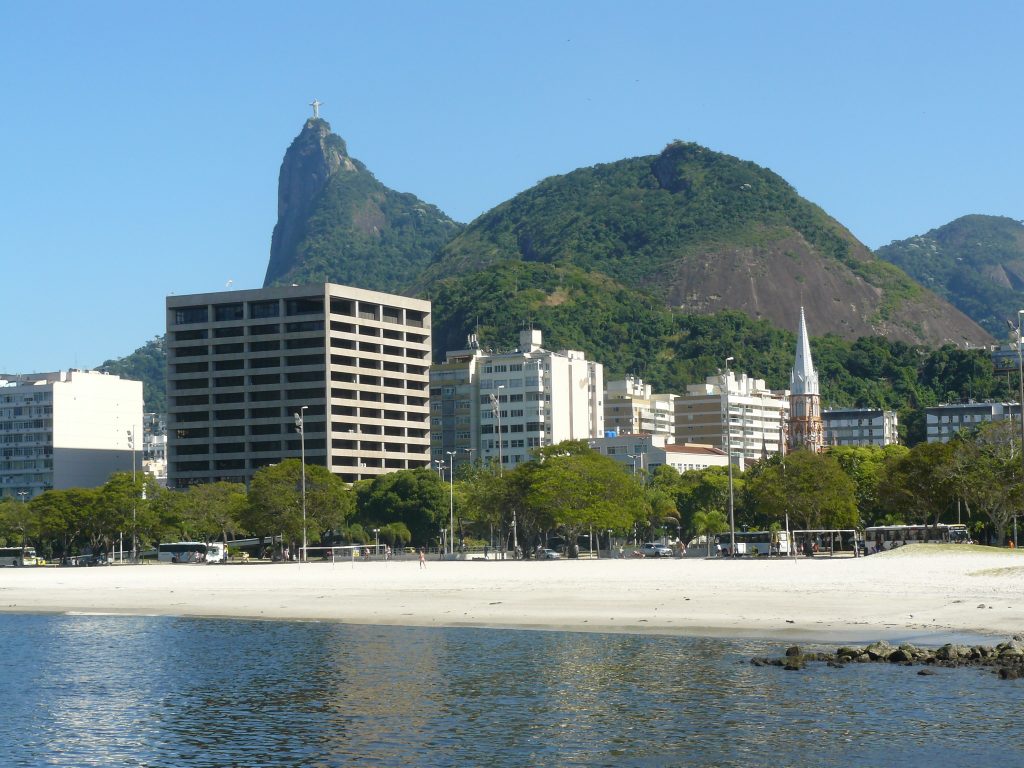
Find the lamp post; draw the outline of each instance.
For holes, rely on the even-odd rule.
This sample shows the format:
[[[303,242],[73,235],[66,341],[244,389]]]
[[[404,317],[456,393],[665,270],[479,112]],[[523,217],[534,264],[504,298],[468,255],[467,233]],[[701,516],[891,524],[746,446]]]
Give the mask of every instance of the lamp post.
[[[1022,326],[1024,326],[1024,310],[1018,310],[1018,321],[1016,329],[1019,372],[1019,402],[1021,430],[1021,445],[1022,471],[1024,471],[1024,351],[1022,351]],[[1013,522],[1013,541],[1015,548],[1017,544],[1017,515],[1014,515]],[[1021,486],[1024,487],[1024,481]]]
[[[632,460],[632,474],[635,478],[636,474],[636,462],[637,456],[631,454],[626,457]]]
[[[454,487],[454,463],[455,451],[446,451],[449,458],[450,492],[450,530],[449,553],[454,555],[454,526],[453,509]]]
[[[132,511],[133,515],[132,540],[132,563],[136,562],[136,520],[137,516],[136,491],[136,463],[135,440],[135,428],[133,424],[132,429],[127,431],[127,436],[132,455],[132,493],[133,507]],[[121,554],[123,560],[123,550]]]
[[[373,531],[375,535],[375,555],[379,556],[379,534],[380,528],[374,528]]]
[[[725,359],[724,387],[725,391],[725,416],[728,476],[728,488],[729,492],[728,507],[730,530],[731,534],[730,553],[731,558],[736,556],[733,477],[731,442],[731,427],[729,373],[729,363],[735,360],[731,355]]]
[[[612,529],[607,529],[608,540],[609,558],[610,560],[613,556],[612,549]]]
[[[302,553],[300,559],[302,561],[306,560],[307,538],[306,505],[306,479],[304,449],[304,412],[309,406],[303,405],[295,415],[294,413],[295,427],[300,436],[301,476],[301,487],[303,530]]]
[[[435,459],[433,462],[435,466],[438,473],[439,478],[443,478],[443,470],[444,464],[443,460]]]

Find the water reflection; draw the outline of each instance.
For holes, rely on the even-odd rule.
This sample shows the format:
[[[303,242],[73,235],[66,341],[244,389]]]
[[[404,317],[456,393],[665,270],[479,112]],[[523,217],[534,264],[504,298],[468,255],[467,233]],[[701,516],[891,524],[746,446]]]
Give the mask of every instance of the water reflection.
[[[465,629],[452,630],[162,618],[0,615],[0,679],[9,693],[0,727],[0,743],[21,745],[8,764],[75,766],[87,764],[217,766],[469,765],[767,765],[932,764],[1006,762],[1021,746],[1012,726],[1020,684],[997,681],[977,670],[949,671],[923,678],[906,669],[867,664],[797,673],[748,665],[749,656],[780,652],[777,644],[757,641]]]

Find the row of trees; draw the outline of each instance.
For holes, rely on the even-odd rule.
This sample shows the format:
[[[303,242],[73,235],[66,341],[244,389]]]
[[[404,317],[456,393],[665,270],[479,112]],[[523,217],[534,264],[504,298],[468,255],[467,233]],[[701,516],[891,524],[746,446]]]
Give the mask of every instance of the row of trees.
[[[116,473],[101,488],[48,491],[27,502],[6,499],[0,505],[0,538],[7,543],[31,543],[46,557],[131,548],[134,536],[143,550],[161,541],[283,536],[283,541],[301,542],[305,526],[309,544],[380,541],[394,546],[435,546],[442,543],[452,513],[457,543],[511,547],[514,542],[529,547],[557,534],[569,544],[588,534],[644,539],[675,535],[685,540],[728,530],[729,477],[722,467],[680,474],[667,465],[633,476],[619,463],[590,449],[582,440],[539,449],[532,460],[507,471],[484,465],[464,466],[453,482],[428,469],[406,470],[347,485],[322,466],[306,465],[305,515],[301,491],[301,463],[292,459],[257,471],[249,486],[221,482],[173,491],[158,487],[151,477]],[[1024,460],[1015,422],[989,423],[946,444],[880,447],[836,447],[821,455],[803,451],[767,459],[733,476],[735,522],[740,528],[767,529],[789,520],[793,528],[857,528],[882,524],[968,521],[977,539],[1002,542],[1024,507]]]

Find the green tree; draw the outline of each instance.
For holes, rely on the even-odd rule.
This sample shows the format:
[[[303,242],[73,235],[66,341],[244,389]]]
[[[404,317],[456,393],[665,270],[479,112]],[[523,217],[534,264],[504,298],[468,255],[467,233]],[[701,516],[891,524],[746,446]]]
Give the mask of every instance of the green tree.
[[[908,453],[909,449],[898,445],[883,446],[837,446],[829,449],[829,455],[838,461],[840,466],[855,485],[855,496],[861,519],[868,525],[878,524],[887,511],[883,506],[880,497],[880,487],[885,477],[887,464],[897,461]]]
[[[729,530],[729,523],[724,512],[717,509],[699,509],[692,515],[692,523],[693,529],[697,535],[705,538],[708,556],[710,556],[710,545],[712,537]]]
[[[625,472],[618,462],[591,450],[584,444],[585,450],[577,451],[571,442],[542,449],[537,460],[538,466],[527,496],[527,505],[560,528],[569,542],[575,542],[579,535],[591,529],[623,529],[634,522],[643,521],[649,524],[651,508],[639,483]]]
[[[235,539],[235,535],[244,531],[241,521],[248,503],[247,491],[243,483],[222,482],[193,485],[183,493],[182,508],[184,513],[182,521],[183,525],[182,531],[184,538],[195,538],[202,541],[210,541],[219,538],[227,545],[229,532]],[[307,488],[307,515],[310,508]]]
[[[885,465],[885,470],[878,488],[879,498],[882,508],[888,512],[891,521],[907,524],[939,523],[954,503],[956,494],[951,472],[952,446],[947,443],[920,443],[901,455],[897,455]]]
[[[753,503],[768,520],[781,521],[788,515],[796,529],[831,529],[859,527],[854,483],[843,471],[837,460],[826,454],[818,454],[804,450],[798,450],[786,456],[785,461],[770,467],[751,481],[747,489]]]
[[[295,542],[301,541],[304,527],[302,497],[302,463],[295,459],[288,459],[277,464],[262,468],[253,475],[248,494],[248,504],[243,507],[240,522],[243,527],[258,536],[283,534],[287,540]],[[305,526],[308,542],[319,542],[324,531],[341,529],[353,510],[354,502],[352,491],[336,476],[324,467],[317,465],[305,465],[306,504]]]
[[[1020,447],[1019,424],[1010,419],[983,424],[973,433],[951,441],[948,469],[955,492],[963,499],[969,512],[984,514],[990,522],[998,543],[1003,543],[1014,515],[1021,514],[1022,484],[1022,459]]]
[[[439,528],[447,527],[449,512],[449,486],[434,472],[428,469],[414,469],[397,471],[376,477],[370,484],[360,486],[357,493],[357,520],[365,527],[381,527],[387,524],[397,522],[403,523],[411,533],[413,541],[423,546],[438,536]]]

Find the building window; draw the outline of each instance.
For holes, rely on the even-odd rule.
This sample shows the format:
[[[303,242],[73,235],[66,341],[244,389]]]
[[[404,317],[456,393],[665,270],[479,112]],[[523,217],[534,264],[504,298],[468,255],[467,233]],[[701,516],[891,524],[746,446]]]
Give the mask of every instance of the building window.
[[[175,310],[175,324],[179,325],[197,323],[204,323],[208,321],[208,309],[205,305],[195,307],[186,307]]]

